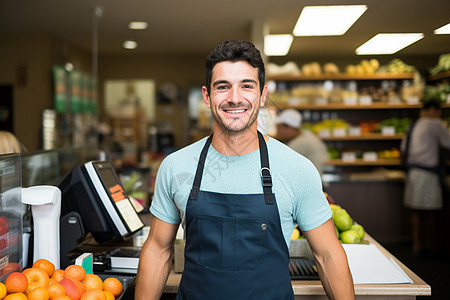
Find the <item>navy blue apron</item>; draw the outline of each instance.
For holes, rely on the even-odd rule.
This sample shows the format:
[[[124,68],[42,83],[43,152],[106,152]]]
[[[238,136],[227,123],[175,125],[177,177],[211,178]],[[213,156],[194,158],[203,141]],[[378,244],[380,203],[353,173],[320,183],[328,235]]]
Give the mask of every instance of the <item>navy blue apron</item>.
[[[193,185],[186,208],[186,224],[185,229],[186,237],[185,260],[184,270],[176,299],[198,300],[225,299],[229,300],[244,299],[294,299],[288,268],[289,258],[289,251],[283,236],[279,214],[274,194],[272,192],[272,183],[269,166],[267,147],[262,134],[258,132],[261,161],[261,174],[254,174],[261,177],[264,194],[224,194],[199,190],[206,156],[212,139],[212,134],[208,139],[201,153]]]

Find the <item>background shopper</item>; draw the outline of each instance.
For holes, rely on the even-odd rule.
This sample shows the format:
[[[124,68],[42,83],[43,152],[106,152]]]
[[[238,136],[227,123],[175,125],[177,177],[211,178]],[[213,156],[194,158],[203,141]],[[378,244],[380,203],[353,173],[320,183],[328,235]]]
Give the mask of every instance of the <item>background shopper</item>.
[[[434,244],[439,240],[436,231],[437,214],[443,207],[443,175],[445,175],[445,161],[440,153],[441,148],[450,149],[450,134],[449,129],[445,127],[441,119],[442,110],[439,101],[426,101],[421,110],[419,119],[412,123],[401,144],[401,148],[403,155],[403,160],[407,170],[407,174],[404,197],[404,205],[410,209],[411,217],[411,225],[413,242],[412,249],[414,253],[419,253],[426,250],[423,243],[427,235]],[[430,230],[425,230],[426,226],[430,226],[435,227]],[[429,249],[435,251],[437,249]]]
[[[321,174],[323,170],[323,164],[330,158],[325,143],[313,133],[309,131],[301,129],[302,117],[298,111],[293,109],[288,109],[283,111],[282,111],[275,121],[277,130],[277,139],[278,139],[284,142],[291,148],[304,156],[310,160]]]

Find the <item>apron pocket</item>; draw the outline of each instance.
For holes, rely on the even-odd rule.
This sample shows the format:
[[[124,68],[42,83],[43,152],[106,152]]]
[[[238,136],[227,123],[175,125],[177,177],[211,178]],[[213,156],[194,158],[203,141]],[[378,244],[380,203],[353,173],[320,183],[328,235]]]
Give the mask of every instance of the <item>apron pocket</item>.
[[[245,218],[221,217],[197,214],[197,226],[199,253],[199,263],[206,267],[225,270],[243,270],[254,269],[259,265],[265,250],[267,236],[264,219],[258,218]]]

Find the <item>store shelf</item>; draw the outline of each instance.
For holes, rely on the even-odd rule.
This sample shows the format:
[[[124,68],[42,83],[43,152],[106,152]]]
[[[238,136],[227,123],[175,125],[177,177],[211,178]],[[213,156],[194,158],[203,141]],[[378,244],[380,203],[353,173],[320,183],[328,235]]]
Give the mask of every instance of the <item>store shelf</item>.
[[[291,75],[269,76],[268,75],[267,80],[282,81],[313,81],[336,80],[395,80],[410,79],[414,79],[415,73],[394,74],[388,73],[379,73],[359,75],[347,74],[342,73],[340,74],[327,74],[312,76],[299,76]]]
[[[361,159],[357,159],[354,161],[344,161],[341,159],[330,159],[325,163],[326,165],[341,166],[398,166],[402,165],[400,159],[379,159],[375,161],[368,161]]]
[[[330,103],[322,105],[314,104],[297,105],[281,104],[276,104],[276,108],[281,109],[285,109],[289,108],[301,110],[355,110],[390,109],[417,109],[423,106],[420,104],[409,104],[405,102],[396,103],[380,102],[376,102],[369,105],[362,105],[358,104],[354,105],[349,105],[342,103]],[[450,107],[450,104],[445,104],[449,107]],[[268,105],[269,107],[272,105]]]
[[[380,133],[369,133],[367,134],[360,135],[354,136],[350,135],[344,136],[340,136],[320,137],[320,138],[325,141],[344,141],[348,140],[353,141],[358,141],[379,140],[400,140],[403,138],[404,134],[401,133],[392,135],[384,135]]]
[[[435,81],[444,79],[449,78],[450,78],[450,71],[446,71],[446,72],[439,73],[435,75],[431,75],[428,77],[428,81]]]

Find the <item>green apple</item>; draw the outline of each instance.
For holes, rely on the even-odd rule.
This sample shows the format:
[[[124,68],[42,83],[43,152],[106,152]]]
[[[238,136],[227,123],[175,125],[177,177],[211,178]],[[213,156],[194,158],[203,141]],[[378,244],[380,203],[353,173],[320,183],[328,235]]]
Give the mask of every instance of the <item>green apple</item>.
[[[361,239],[358,232],[357,232],[353,230],[347,230],[340,233],[340,239],[342,243],[351,244],[356,244],[360,243]]]
[[[354,224],[350,229],[355,231],[358,232],[359,235],[361,240],[364,239],[365,235],[365,231],[362,225],[358,224]]]
[[[338,209],[340,210],[335,210],[333,213],[333,220],[336,226],[341,232],[350,229],[353,224],[353,220],[352,219],[345,209]]]

